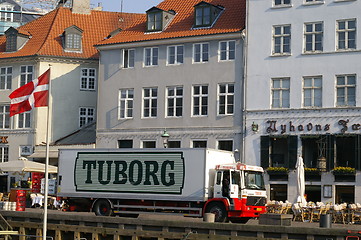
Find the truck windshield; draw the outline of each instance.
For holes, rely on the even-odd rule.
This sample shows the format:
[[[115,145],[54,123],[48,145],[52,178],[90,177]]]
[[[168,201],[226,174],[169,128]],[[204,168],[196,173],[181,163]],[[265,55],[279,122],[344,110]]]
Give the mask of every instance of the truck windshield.
[[[265,190],[263,175],[263,173],[261,172],[249,171],[245,171],[245,188],[248,189]]]

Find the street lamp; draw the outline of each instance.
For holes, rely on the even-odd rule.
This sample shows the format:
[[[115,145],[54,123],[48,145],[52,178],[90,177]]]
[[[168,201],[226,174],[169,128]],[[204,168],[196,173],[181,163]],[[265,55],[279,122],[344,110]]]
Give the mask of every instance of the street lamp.
[[[163,140],[163,144],[164,148],[168,148],[168,143],[169,135],[165,129],[163,133],[161,136]]]

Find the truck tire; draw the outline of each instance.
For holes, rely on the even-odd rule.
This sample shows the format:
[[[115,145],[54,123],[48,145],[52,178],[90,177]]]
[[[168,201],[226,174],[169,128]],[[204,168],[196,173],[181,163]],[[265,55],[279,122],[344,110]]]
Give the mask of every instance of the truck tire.
[[[105,199],[98,199],[95,203],[93,207],[93,210],[97,216],[111,216],[113,215],[113,211],[111,207],[111,205],[109,201]]]
[[[222,203],[210,203],[206,208],[205,212],[207,213],[211,213],[215,214],[215,222],[226,222],[228,221],[227,214],[225,207]]]

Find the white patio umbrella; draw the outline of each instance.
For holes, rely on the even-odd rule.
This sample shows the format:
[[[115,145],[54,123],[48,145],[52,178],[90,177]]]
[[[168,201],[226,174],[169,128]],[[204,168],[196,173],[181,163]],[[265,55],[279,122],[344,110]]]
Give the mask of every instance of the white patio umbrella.
[[[297,202],[299,203],[306,204],[307,202],[304,196],[305,192],[305,183],[304,170],[304,166],[303,159],[300,155],[297,160],[296,167],[295,165],[296,170],[297,182]]]
[[[0,163],[0,171],[5,172],[20,172],[18,173],[25,172],[40,172],[44,173],[45,171],[45,164],[32,161],[29,161],[27,158],[21,157],[18,160],[7,162]],[[51,173],[57,173],[58,169],[56,166],[53,166],[49,165],[48,168],[48,172]]]

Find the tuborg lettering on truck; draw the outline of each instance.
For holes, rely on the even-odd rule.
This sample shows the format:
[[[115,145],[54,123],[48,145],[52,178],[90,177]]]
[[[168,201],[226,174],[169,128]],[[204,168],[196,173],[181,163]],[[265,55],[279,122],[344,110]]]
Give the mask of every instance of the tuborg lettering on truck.
[[[129,193],[174,194],[182,194],[184,184],[185,172],[185,162],[182,152],[144,152],[140,153],[124,152],[78,152],[75,163],[74,176],[76,191],[116,192]]]

